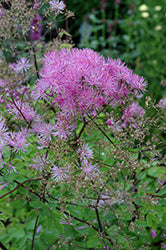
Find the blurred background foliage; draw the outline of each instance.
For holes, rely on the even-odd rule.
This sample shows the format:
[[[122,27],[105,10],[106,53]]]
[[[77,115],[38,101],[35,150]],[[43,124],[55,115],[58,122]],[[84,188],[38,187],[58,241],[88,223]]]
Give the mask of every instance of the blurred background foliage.
[[[69,19],[69,31],[72,35],[75,46],[92,48],[107,57],[108,56],[112,58],[119,58],[123,61],[125,61],[128,66],[133,69],[135,73],[143,76],[148,82],[148,95],[158,100],[165,95],[164,83],[166,78],[166,42],[165,38],[166,32],[166,0],[148,0],[144,1],[140,0],[136,1],[128,0],[98,0],[86,1],[86,5],[84,0],[66,0],[67,8],[75,13],[75,18]]]

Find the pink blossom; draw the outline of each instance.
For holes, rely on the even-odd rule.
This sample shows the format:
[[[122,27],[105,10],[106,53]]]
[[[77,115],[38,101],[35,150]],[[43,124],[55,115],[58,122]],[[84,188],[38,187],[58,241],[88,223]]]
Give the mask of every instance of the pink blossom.
[[[108,0],[101,0],[101,9],[105,10],[106,9],[107,1]]]
[[[121,125],[122,127],[126,127],[130,124],[132,126],[136,127],[135,119],[143,116],[145,112],[143,108],[138,105],[138,103],[134,102],[125,110],[125,112],[124,112],[122,117],[123,123]]]
[[[162,110],[166,109],[166,97],[162,97],[164,98],[160,99],[158,106],[162,109],[164,109]]]
[[[55,179],[56,182],[63,180],[68,177],[67,173],[67,169],[66,169],[62,167],[58,167],[54,165],[52,169],[51,170],[52,175],[53,179]]]
[[[33,162],[30,166],[36,170],[41,170],[45,167],[46,167],[47,164],[50,164],[50,161],[46,161],[48,160],[43,157],[39,156],[38,156],[34,159],[32,159]]]
[[[25,119],[27,121],[31,121],[35,118],[36,114],[32,107],[30,106],[28,102],[23,102],[19,100],[20,101],[14,101],[14,103],[8,103],[6,106],[6,108],[8,112],[13,114],[14,112],[14,114],[22,119]]]
[[[157,234],[156,234],[155,230],[151,229],[150,233],[152,238],[154,239],[155,238]]]
[[[13,63],[8,66],[15,71],[15,72],[20,73],[26,72],[32,65],[27,58],[23,57],[20,58],[20,59],[15,62],[17,63]]]
[[[72,113],[71,115],[67,113],[66,114],[61,112],[58,116],[57,115],[58,120],[54,127],[55,131],[53,134],[55,136],[57,136],[63,140],[63,139],[67,139],[70,135],[72,130],[73,131],[75,128],[75,122],[73,125],[72,121],[74,120],[74,116],[73,118]]]
[[[105,123],[109,126],[112,127],[113,126],[113,122],[112,119],[108,119]]]
[[[33,100],[35,100],[42,99],[44,96],[46,90],[50,88],[50,84],[49,81],[44,80],[46,79],[41,79],[40,81],[38,80],[31,94]]]
[[[37,148],[40,149],[44,148],[48,148],[50,145],[50,140],[43,137],[39,137],[38,141],[37,141],[39,145]]]
[[[47,123],[39,121],[40,122],[36,122],[33,126],[32,131],[38,134],[40,138],[44,138],[50,140],[51,140],[53,133],[54,135],[53,129],[54,131],[54,127],[55,125],[50,124],[52,123]]]
[[[84,159],[82,162],[82,167],[81,167],[83,171],[86,175],[86,178],[93,178],[95,176],[96,172],[100,171],[99,170],[97,164],[93,165],[92,164],[90,161],[89,163],[87,159]]]
[[[145,82],[143,78],[136,75],[119,60],[105,59],[96,52],[90,49],[79,49],[75,48],[71,50],[67,49],[63,49],[59,52],[55,51],[49,52],[45,55],[43,67],[40,71],[41,80],[38,81],[34,89],[33,96],[36,101],[39,98],[46,98],[52,102],[52,105],[54,105],[59,109],[59,113],[57,123],[59,128],[57,132],[58,134],[60,130],[68,131],[68,133],[75,127],[78,119],[82,120],[83,118],[95,113],[96,113],[102,109],[103,105],[113,105],[117,103],[125,103],[125,98],[131,93],[135,95],[136,92],[145,91]],[[61,126],[64,122],[65,126]],[[63,133],[59,133],[64,137]],[[63,119],[63,122],[59,121]]]
[[[161,245],[162,249],[166,250],[166,243],[161,243]]]
[[[27,139],[26,138],[28,133],[24,130],[22,128],[22,130],[18,132],[14,132],[16,131],[10,133],[10,139],[7,140],[8,144],[13,147],[13,151],[17,152],[20,151],[25,151],[25,148],[31,143],[26,143]]]
[[[36,9],[37,11],[41,6],[41,0],[33,0],[32,7]]]
[[[14,171],[16,174],[17,172],[17,171],[15,167],[11,164],[6,164],[5,162],[6,167],[7,166],[9,174],[10,173]]]
[[[0,81],[0,87],[5,87],[5,83],[1,78]]]
[[[50,4],[51,9],[55,11],[55,15],[59,14],[57,13],[62,13],[65,7],[65,5],[63,1],[58,2],[60,1],[58,0],[53,0],[49,2]]]
[[[121,1],[122,0],[116,0],[115,3],[115,5],[120,5]]]
[[[93,152],[90,148],[89,150],[88,144],[83,143],[83,144],[79,150],[77,151],[80,155],[80,159],[83,160],[87,158],[88,159],[92,159],[93,157]]]

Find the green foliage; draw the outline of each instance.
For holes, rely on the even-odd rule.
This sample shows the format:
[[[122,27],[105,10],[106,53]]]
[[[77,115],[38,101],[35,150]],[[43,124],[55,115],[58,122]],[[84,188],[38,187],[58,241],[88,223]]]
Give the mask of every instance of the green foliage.
[[[130,5],[131,1],[122,1],[120,5],[107,1],[106,9],[100,10],[100,0],[86,2],[81,0],[66,1],[67,8],[75,12],[76,16],[75,20],[69,20],[69,31],[67,27],[67,17],[73,17],[72,13],[68,11],[57,17],[49,9],[49,1],[43,1],[39,12],[43,17],[42,25],[44,33],[40,41],[32,42],[29,37],[31,15],[35,15],[30,5],[25,13],[20,16],[14,11],[6,16],[6,35],[2,31],[0,61],[3,67],[0,71],[3,80],[12,79],[9,85],[15,83],[20,82],[32,90],[39,77],[38,73],[42,65],[43,56],[49,51],[73,47],[72,38],[79,47],[89,47],[101,52],[104,56],[117,57],[126,61],[135,71],[150,80],[149,91],[150,97],[145,98],[144,106],[146,110],[145,116],[138,119],[135,126],[131,126],[113,129],[106,125],[107,118],[114,117],[122,123],[123,104],[110,109],[107,107],[97,114],[95,118],[88,117],[89,121],[86,125],[84,120],[77,122],[77,126],[72,132],[72,136],[65,141],[51,135],[51,143],[40,150],[37,136],[33,132],[26,142],[31,144],[24,151],[14,152],[12,146],[7,146],[6,151],[0,151],[0,173],[1,177],[0,190],[1,205],[0,210],[0,240],[7,249],[13,250],[80,249],[161,249],[161,243],[165,244],[166,224],[166,212],[165,201],[166,197],[165,146],[165,109],[161,109],[152,99],[156,96],[158,100],[162,95],[159,84],[165,77],[165,48],[164,39],[165,31],[164,27],[165,19],[164,1],[160,0],[147,1],[149,17],[143,17],[139,8],[143,1],[135,1],[133,13]],[[21,101],[26,97],[39,116],[44,118],[46,123],[54,124],[59,111],[54,104],[42,99],[34,103],[27,94],[21,94]],[[93,158],[88,159],[90,163],[99,167],[97,174],[90,170],[90,177],[83,173],[78,149],[84,142],[93,152]],[[35,65],[33,69],[18,75],[14,78],[8,68],[8,64],[15,61],[21,57],[31,58]],[[8,113],[2,101],[2,116],[6,119],[9,131],[17,131],[21,128],[31,128],[31,122],[27,124],[25,120]],[[65,166],[71,165],[71,171],[68,179],[57,180],[52,177],[52,169],[56,164],[61,170]],[[17,25],[13,27],[13,20],[17,19],[19,24],[23,23],[19,31]],[[157,236],[153,239],[150,233],[151,229],[155,230]],[[162,6],[161,10],[156,13],[155,6]],[[84,14],[88,14],[88,19],[84,20]],[[25,5],[21,5],[20,9],[24,9]],[[0,144],[2,135],[0,130]],[[134,100],[129,98],[128,103]]]
[[[165,41],[164,43],[165,31],[164,27],[166,23],[165,12],[165,1],[146,1],[147,10],[140,10],[140,6],[143,4],[142,1],[134,1],[128,0],[117,5],[113,2],[107,1],[105,9],[102,9],[93,1],[95,8],[83,9],[84,13],[85,19],[80,26],[79,30],[80,34],[80,41],[78,44],[79,47],[88,47],[100,51],[103,55],[115,58],[119,58],[124,61],[134,69],[137,74],[143,75],[150,83],[148,87],[148,93],[154,98],[158,99],[162,97],[162,92],[165,90],[160,86],[160,82],[165,79],[166,75],[165,64]],[[82,0],[78,1],[78,5],[82,5]],[[143,15],[147,12],[147,17]],[[75,7],[73,3],[72,7]],[[146,50],[149,53],[145,53]]]

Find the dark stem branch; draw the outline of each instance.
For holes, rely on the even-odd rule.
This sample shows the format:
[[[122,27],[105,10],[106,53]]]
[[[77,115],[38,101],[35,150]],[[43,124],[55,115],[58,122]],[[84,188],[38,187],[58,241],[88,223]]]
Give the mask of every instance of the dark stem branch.
[[[114,143],[107,135],[103,130],[104,129],[100,129],[102,128],[95,122],[94,123],[96,126],[102,133],[111,143],[116,149],[116,145]]]
[[[65,211],[63,211],[63,213],[74,219],[87,225],[92,228],[96,231],[100,233],[99,229],[94,226],[88,222],[78,218]],[[107,233],[103,231],[103,234],[107,237],[105,237],[113,246],[113,243],[111,239],[110,239],[108,234]],[[58,207],[55,208],[60,211],[62,210]]]
[[[1,243],[3,242],[0,242],[0,246],[2,250],[9,250]]]
[[[59,238],[51,244],[46,250],[48,250],[60,240],[60,238]]]
[[[78,138],[79,139],[85,128],[88,123],[86,122],[85,118],[83,118],[84,122],[83,127],[82,126],[81,130],[78,135],[75,139],[74,141],[77,142]]]
[[[157,149],[161,148],[166,147],[166,144],[162,145],[156,146],[156,150]]]
[[[28,125],[29,128],[32,128],[31,125],[27,120],[21,110],[16,104],[12,96],[11,98],[12,102],[21,115],[25,121]]]
[[[33,53],[34,61],[36,72],[37,77],[39,80],[40,76],[39,78],[39,73],[37,61],[36,55],[36,51],[34,46],[32,46]]]
[[[61,204],[65,204],[75,206],[79,206],[79,204],[74,203],[66,201],[59,201],[59,199],[52,196],[47,192],[48,197],[61,203]],[[80,205],[83,207],[90,207],[94,208],[94,206],[90,205],[85,206],[87,205]]]
[[[88,222],[78,218],[73,215],[72,215],[69,213],[65,211],[63,211],[63,213],[74,219],[87,225],[97,231],[99,231],[98,228],[97,228]],[[58,207],[55,208],[60,211],[62,210]]]
[[[99,211],[98,213],[98,208],[95,208],[95,210],[96,214],[99,227],[100,234],[101,233],[103,232],[102,225],[100,220]]]
[[[152,197],[155,197],[166,198],[166,195],[162,195],[152,194],[146,193]]]
[[[34,243],[35,237],[37,226],[38,221],[39,217],[39,213],[36,218],[34,229],[33,234],[32,241],[31,250],[33,250]]]
[[[1,196],[0,195],[0,199],[10,194],[16,190],[21,186],[22,186],[27,182],[36,181],[37,180],[41,180],[41,178],[37,178],[35,179],[30,179],[26,180],[18,185],[18,186],[13,189],[7,193]]]
[[[46,202],[48,202],[48,200],[46,198],[42,197],[40,196],[42,195],[40,195],[27,186],[26,187],[23,183],[22,186],[25,187],[25,189],[26,189],[30,192],[34,194],[40,198],[40,200],[42,200]],[[13,182],[18,183],[16,184],[20,184],[18,181],[14,180]]]

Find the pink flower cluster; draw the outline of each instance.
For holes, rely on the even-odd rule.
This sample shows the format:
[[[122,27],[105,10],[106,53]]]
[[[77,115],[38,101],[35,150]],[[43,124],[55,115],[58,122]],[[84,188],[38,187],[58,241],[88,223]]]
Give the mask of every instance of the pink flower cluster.
[[[52,105],[56,105],[59,109],[58,121],[57,125],[60,130],[65,130],[64,125],[65,123],[66,131],[75,128],[77,119],[83,120],[82,119],[99,111],[104,105],[120,103],[125,103],[124,101],[127,96],[131,94],[137,95],[139,91],[145,91],[146,84],[143,78],[136,75],[119,60],[105,59],[96,52],[90,49],[79,49],[75,48],[71,50],[67,49],[63,49],[59,52],[55,51],[50,52],[45,55],[43,67],[40,72],[41,79],[37,83],[33,92],[33,97],[36,101],[40,98],[45,98],[49,101],[50,100]]]
[[[122,117],[123,122],[121,126],[126,127],[129,125],[134,127],[138,127],[137,126],[135,122],[135,119],[139,118],[143,116],[145,112],[143,108],[138,105],[138,103],[134,102],[125,110],[125,111]]]

